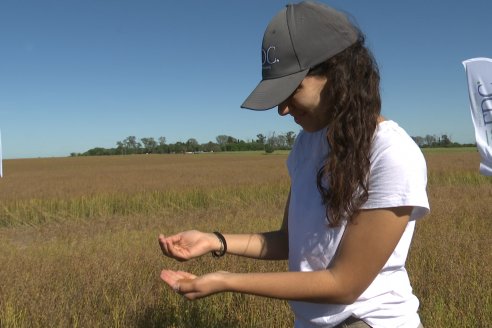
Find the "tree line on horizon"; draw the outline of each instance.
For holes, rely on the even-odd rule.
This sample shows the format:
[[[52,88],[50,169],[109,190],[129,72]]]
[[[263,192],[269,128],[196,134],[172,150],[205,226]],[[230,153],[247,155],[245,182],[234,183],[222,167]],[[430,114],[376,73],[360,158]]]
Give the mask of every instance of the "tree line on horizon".
[[[185,142],[179,141],[175,143],[167,143],[166,138],[162,136],[156,139],[149,137],[138,139],[134,136],[129,136],[123,140],[116,142],[116,147],[110,148],[96,147],[82,153],[71,153],[70,156],[92,156],[115,155],[142,154],[169,154],[215,152],[242,151],[264,151],[268,153],[272,153],[276,150],[291,150],[297,135],[292,131],[282,134],[271,133],[268,137],[262,134],[257,134],[256,138],[246,141],[227,135],[218,135],[215,140],[200,144],[195,138],[190,138]],[[435,135],[417,136],[411,137],[419,147],[424,148],[455,147],[473,147],[477,144],[462,144],[452,141],[448,135],[444,134],[439,136]]]
[[[91,156],[114,155],[143,154],[170,154],[191,153],[214,152],[241,151],[263,151],[270,153],[276,150],[290,150],[294,143],[296,136],[295,132],[290,131],[283,134],[272,133],[268,137],[262,134],[257,134],[256,138],[246,141],[227,135],[217,135],[215,142],[209,141],[210,142],[200,144],[195,138],[190,138],[185,142],[179,141],[175,143],[167,143],[166,138],[162,136],[156,139],[152,137],[147,137],[138,139],[134,136],[129,136],[123,140],[116,142],[116,147],[110,148],[96,147],[82,153],[71,153],[70,156]]]
[[[429,135],[429,134],[423,137],[417,136],[412,137],[415,143],[421,148],[439,148],[443,147],[445,148],[450,147],[448,148],[455,147],[473,147],[477,145],[475,143],[467,144],[462,144],[452,141],[450,136],[446,134],[439,135]]]

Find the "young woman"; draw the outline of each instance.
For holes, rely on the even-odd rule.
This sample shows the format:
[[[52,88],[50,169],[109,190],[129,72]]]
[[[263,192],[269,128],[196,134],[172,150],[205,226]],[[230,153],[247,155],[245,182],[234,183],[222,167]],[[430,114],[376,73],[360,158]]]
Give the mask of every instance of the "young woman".
[[[191,300],[226,291],[238,292],[289,300],[296,317],[295,327],[400,327],[418,328],[421,324],[417,311],[419,303],[412,290],[405,267],[405,262],[416,221],[429,211],[426,189],[426,165],[421,152],[414,142],[395,122],[386,120],[380,114],[379,75],[376,63],[364,43],[364,36],[344,15],[322,4],[303,2],[285,8],[272,19],[264,35],[262,53],[263,79],[241,107],[259,110],[277,107],[281,116],[291,115],[302,128],[287,161],[291,184],[282,225],[278,231],[239,235],[188,231],[167,237],[160,235],[159,242],[164,255],[183,261],[212,252],[217,257],[226,253],[260,259],[289,259],[289,272],[273,273],[241,273],[218,272],[198,276],[182,271],[163,270],[160,277],[178,293]]]

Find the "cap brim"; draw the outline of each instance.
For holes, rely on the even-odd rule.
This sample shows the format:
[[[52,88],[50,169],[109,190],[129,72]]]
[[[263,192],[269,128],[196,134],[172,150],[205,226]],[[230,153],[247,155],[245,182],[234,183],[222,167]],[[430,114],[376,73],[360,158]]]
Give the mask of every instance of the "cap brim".
[[[243,103],[240,107],[255,110],[267,110],[277,106],[291,95],[296,89],[309,72],[309,69],[307,69],[293,74],[278,78],[262,80],[258,85]]]

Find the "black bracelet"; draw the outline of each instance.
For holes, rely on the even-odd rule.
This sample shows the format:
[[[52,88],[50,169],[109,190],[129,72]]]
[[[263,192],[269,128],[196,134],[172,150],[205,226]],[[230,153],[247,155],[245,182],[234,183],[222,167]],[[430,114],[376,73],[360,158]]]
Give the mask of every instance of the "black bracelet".
[[[221,247],[219,251],[213,251],[211,252],[213,257],[217,258],[221,257],[225,255],[227,251],[227,245],[226,241],[224,237],[220,232],[216,231],[212,232],[216,235],[220,242],[221,243]]]

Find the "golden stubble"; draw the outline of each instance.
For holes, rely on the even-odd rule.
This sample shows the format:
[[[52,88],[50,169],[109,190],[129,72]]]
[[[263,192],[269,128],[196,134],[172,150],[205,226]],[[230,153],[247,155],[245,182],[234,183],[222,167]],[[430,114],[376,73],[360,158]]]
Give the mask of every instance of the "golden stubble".
[[[0,181],[0,326],[5,327],[243,327],[291,327],[293,318],[287,303],[258,297],[226,293],[195,302],[187,302],[169,290],[159,279],[160,269],[167,268],[186,270],[198,274],[219,270],[242,272],[287,270],[285,261],[257,261],[229,256],[217,260],[209,256],[185,263],[174,262],[162,256],[157,241],[158,233],[170,234],[192,228],[230,232],[268,231],[280,227],[289,181],[285,165],[286,155],[265,155],[259,154],[156,155],[11,160],[4,162],[5,177]],[[431,327],[484,327],[492,325],[492,275],[491,264],[492,234],[490,224],[492,216],[492,180],[478,174],[479,157],[476,151],[425,151],[429,174],[428,194],[432,209],[430,214],[418,223],[407,266],[414,290],[421,302],[420,312],[424,325]]]

